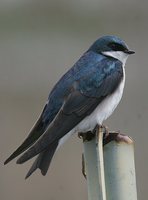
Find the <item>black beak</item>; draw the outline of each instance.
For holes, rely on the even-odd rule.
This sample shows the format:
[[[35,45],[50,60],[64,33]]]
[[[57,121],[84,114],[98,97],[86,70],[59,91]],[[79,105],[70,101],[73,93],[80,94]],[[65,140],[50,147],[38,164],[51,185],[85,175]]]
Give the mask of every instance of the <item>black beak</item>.
[[[135,52],[131,50],[128,50],[128,49],[124,51],[125,53],[131,55],[129,54],[134,54]]]

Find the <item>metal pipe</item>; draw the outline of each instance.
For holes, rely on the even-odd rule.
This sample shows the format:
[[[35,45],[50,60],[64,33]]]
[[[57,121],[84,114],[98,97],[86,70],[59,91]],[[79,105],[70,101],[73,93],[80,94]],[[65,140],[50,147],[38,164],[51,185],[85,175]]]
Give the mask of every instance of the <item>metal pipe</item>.
[[[104,146],[104,164],[105,174],[106,190],[107,200],[137,200],[136,179],[135,173],[134,152],[134,148],[133,141],[127,136],[117,135],[116,139],[115,140],[110,142]]]

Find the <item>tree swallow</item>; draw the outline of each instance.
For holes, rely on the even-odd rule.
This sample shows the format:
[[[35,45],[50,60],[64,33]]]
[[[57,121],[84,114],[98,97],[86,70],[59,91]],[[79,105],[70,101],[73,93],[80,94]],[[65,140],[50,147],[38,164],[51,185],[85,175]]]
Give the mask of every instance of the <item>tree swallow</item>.
[[[123,92],[125,81],[125,71],[124,66],[129,55],[135,52],[131,51],[123,40],[115,36],[103,36],[94,42],[92,45],[73,66],[68,72],[63,75],[53,88],[48,97],[48,100],[41,114],[25,140],[10,157],[3,163],[6,164],[25,151],[26,151],[17,161],[18,164],[22,164],[38,154],[38,156],[33,164],[26,177],[28,177],[38,168],[40,169],[42,174],[45,175],[48,169],[52,158],[54,154],[65,141],[73,134],[79,132],[85,132],[92,131],[97,124],[102,125],[103,121],[107,119],[114,111],[121,99]]]

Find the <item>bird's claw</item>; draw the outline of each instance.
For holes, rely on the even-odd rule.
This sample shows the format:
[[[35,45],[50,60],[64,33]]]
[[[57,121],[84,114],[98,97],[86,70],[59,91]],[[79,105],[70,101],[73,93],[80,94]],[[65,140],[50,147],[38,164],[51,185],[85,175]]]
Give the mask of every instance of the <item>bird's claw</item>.
[[[102,129],[101,133],[102,131],[103,133],[103,140],[109,136],[109,130],[108,126],[104,125],[99,125],[97,124],[93,131],[94,134],[96,134],[97,130]]]
[[[94,136],[93,132],[89,131],[85,133],[82,132],[78,133],[78,137],[81,139],[83,139],[83,141],[89,141],[93,139],[95,135]]]

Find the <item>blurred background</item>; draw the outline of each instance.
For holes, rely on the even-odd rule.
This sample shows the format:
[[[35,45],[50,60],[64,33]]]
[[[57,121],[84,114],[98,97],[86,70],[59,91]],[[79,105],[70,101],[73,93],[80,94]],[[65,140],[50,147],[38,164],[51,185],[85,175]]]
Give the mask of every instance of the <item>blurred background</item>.
[[[47,175],[43,177],[38,170],[27,180],[23,180],[33,160],[29,161],[23,165],[16,165],[14,161],[3,167],[3,162],[16,148],[24,139],[40,113],[50,90],[62,74],[72,66],[89,46],[99,37],[103,35],[113,34],[118,36],[125,40],[132,50],[136,50],[136,54],[128,59],[126,66],[126,84],[122,100],[115,112],[106,122],[111,130],[119,130],[133,137],[135,142],[135,152],[137,179],[138,195],[139,200],[145,200],[147,195],[148,163],[147,143],[148,137],[147,131],[148,109],[147,103],[148,101],[148,74],[147,57],[148,39],[147,41],[148,29],[147,23],[148,17],[148,2],[132,0],[113,0],[107,1],[99,0],[83,0],[79,1],[59,0],[0,0],[0,111],[0,128],[1,132],[0,147],[0,196],[1,200],[24,200],[28,199],[33,200],[46,200],[69,199],[74,200],[79,199],[83,200],[87,199],[87,194],[86,181],[82,175],[81,170],[81,156],[83,149],[82,141],[77,136],[73,136],[56,154]]]

